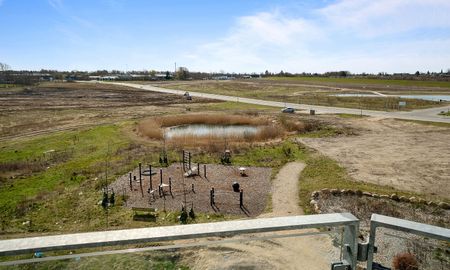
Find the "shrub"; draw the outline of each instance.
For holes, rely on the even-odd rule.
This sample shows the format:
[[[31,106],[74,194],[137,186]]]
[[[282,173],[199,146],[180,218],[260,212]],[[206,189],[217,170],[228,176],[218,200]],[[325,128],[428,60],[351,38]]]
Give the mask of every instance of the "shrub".
[[[418,264],[416,259],[415,256],[410,253],[400,253],[395,256],[393,260],[393,266],[394,270],[418,270]]]

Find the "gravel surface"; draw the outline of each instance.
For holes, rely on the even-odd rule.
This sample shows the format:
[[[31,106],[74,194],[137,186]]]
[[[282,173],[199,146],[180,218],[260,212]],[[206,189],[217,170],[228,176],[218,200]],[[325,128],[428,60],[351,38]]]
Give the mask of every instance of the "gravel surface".
[[[166,168],[162,168],[163,184],[169,185],[169,177],[171,178],[172,186],[172,196],[169,191],[169,187],[165,187],[165,196],[160,197],[158,193],[158,186],[160,183],[160,168],[152,168],[152,171],[157,172],[152,178],[152,186],[155,191],[153,196],[148,193],[150,182],[148,176],[143,176],[142,189],[141,193],[139,181],[133,181],[133,190],[130,190],[129,179],[128,173],[118,178],[110,187],[114,188],[117,195],[121,195],[124,193],[128,196],[127,203],[127,207],[149,207],[161,210],[180,211],[182,205],[185,201],[189,211],[192,204],[196,212],[209,213],[217,213],[252,217],[257,216],[262,213],[265,209],[270,188],[271,168],[253,167],[246,167],[247,177],[242,177],[239,172],[239,167],[235,166],[227,166],[211,164],[207,164],[207,177],[205,178],[203,172],[203,164],[200,165],[202,175],[193,177],[182,177],[182,168],[180,164],[173,164]],[[244,209],[241,209],[239,203],[239,192],[233,192],[232,185],[235,181],[239,183],[240,187],[243,191]],[[210,206],[210,190],[214,187],[215,191],[215,207]],[[131,174],[139,180],[139,170],[137,167]],[[143,166],[143,170],[148,170],[147,166]],[[194,184],[194,193],[192,190],[192,184]],[[191,164],[193,167],[198,165]]]

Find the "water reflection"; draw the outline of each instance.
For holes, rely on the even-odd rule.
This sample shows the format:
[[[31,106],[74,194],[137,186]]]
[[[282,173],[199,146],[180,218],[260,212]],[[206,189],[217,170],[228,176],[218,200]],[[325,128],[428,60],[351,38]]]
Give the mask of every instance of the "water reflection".
[[[261,128],[256,126],[244,125],[217,125],[195,124],[189,125],[183,125],[165,128],[165,138],[170,139],[174,137],[192,136],[205,137],[213,136],[216,137],[243,137],[256,134]]]

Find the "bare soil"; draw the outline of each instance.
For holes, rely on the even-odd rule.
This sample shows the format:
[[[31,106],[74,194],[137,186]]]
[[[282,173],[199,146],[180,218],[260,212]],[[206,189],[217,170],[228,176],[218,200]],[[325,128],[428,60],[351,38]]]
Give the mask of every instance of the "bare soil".
[[[227,214],[230,215],[255,217],[262,213],[265,209],[267,201],[267,197],[270,191],[270,184],[271,168],[253,167],[246,167],[247,177],[240,176],[239,167],[210,164],[207,164],[207,177],[205,178],[203,172],[203,164],[200,165],[201,171],[200,176],[190,177],[182,177],[182,168],[180,164],[173,164],[166,168],[162,168],[163,180],[163,184],[169,185],[169,177],[171,178],[172,186],[172,195],[169,191],[169,186],[165,187],[165,196],[160,196],[158,192],[158,186],[160,183],[160,168],[152,168],[157,174],[152,176],[152,187],[155,191],[152,196],[147,192],[150,186],[149,176],[144,176],[142,184],[142,193],[138,181],[133,181],[132,190],[130,190],[129,179],[129,174],[124,175],[119,178],[110,186],[114,189],[117,195],[125,194],[128,198],[126,202],[128,207],[147,207],[156,208],[161,211],[165,208],[168,211],[180,211],[182,205],[186,202],[188,212],[193,204],[194,212]],[[239,192],[234,192],[232,186],[235,181],[239,183],[240,187],[244,191],[243,195],[244,207],[240,208],[240,196]],[[215,188],[215,205],[211,207],[210,200],[210,192],[211,188]],[[132,171],[132,175],[139,179],[139,168]],[[192,191],[192,184],[194,184],[194,191]]]
[[[165,112],[183,112],[190,104],[210,102],[212,100],[197,98],[191,102],[182,97],[175,95],[146,91],[132,88],[107,84],[83,83],[47,83],[42,85],[23,88],[14,88],[4,89],[0,91],[0,140],[38,135],[57,131],[101,124],[107,124],[123,120],[139,118],[150,115],[154,115],[158,108],[163,107]]]
[[[419,124],[389,119],[365,118],[355,119],[335,119],[333,120],[355,128],[359,135],[355,136],[315,138],[300,138],[301,142],[338,161],[356,181],[368,182],[380,185],[387,185],[402,190],[422,193],[426,195],[436,195],[445,199],[450,199],[450,148],[450,128]]]

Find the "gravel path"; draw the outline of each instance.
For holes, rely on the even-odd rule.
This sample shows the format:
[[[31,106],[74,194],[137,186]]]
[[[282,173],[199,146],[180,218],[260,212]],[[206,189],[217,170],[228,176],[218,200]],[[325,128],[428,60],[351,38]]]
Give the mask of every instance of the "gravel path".
[[[260,241],[242,242],[223,245],[212,247],[205,247],[195,251],[189,257],[188,264],[192,264],[193,269],[303,269],[316,270],[328,269],[332,260],[337,260],[338,254],[336,250],[331,243],[331,238],[324,235],[312,236],[294,237]],[[303,214],[298,202],[299,198],[298,194],[299,190],[298,185],[300,175],[306,164],[299,162],[292,162],[287,164],[282,168],[273,181],[272,192],[272,201],[273,211],[259,216],[264,217],[294,215],[299,215]],[[282,232],[278,234],[289,233],[290,232]],[[247,235],[245,238],[252,237]],[[307,230],[310,232],[315,230]]]

